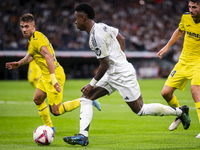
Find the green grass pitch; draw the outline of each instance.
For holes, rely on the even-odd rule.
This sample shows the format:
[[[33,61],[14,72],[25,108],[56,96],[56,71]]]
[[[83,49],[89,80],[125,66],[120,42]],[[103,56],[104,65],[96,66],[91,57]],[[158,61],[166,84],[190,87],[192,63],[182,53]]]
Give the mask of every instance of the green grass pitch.
[[[66,144],[63,140],[63,136],[71,136],[79,132],[79,115],[80,107],[73,111],[57,117],[51,115],[54,126],[56,130],[54,142],[48,146],[38,146],[33,139],[33,132],[38,126],[43,124],[40,118],[35,105],[32,100],[35,89],[26,81],[0,81],[0,150],[45,150],[45,149],[52,150],[65,150],[70,149],[80,150],[84,149],[99,150],[170,150],[178,149],[183,150],[189,150],[200,149],[200,139],[196,139],[195,137],[200,131],[200,125],[198,120],[194,102],[193,101],[190,90],[190,84],[188,84],[184,92],[178,90],[174,93],[178,98],[181,105],[187,104],[190,108],[191,127],[187,130],[184,130],[181,124],[178,129],[174,131],[168,131],[169,126],[175,118],[174,116],[144,116],[140,117],[133,113],[120,96],[117,91],[111,95],[99,99],[101,105],[102,111],[100,112],[95,108],[92,122],[90,127],[89,138],[90,143],[86,148],[79,145],[74,146]],[[158,103],[167,104],[160,94],[165,81],[165,79],[150,79],[146,80],[139,80],[141,90],[143,95],[144,103]],[[91,80],[67,80],[65,84],[63,101],[77,99],[81,94],[80,89]]]

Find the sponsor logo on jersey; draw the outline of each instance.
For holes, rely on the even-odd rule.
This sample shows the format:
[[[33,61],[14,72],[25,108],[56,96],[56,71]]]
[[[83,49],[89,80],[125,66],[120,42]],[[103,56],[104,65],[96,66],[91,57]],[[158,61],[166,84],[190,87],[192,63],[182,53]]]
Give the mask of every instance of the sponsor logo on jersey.
[[[189,37],[190,37],[196,40],[196,41],[200,41],[200,34],[198,34],[191,32],[187,31],[186,33],[188,36]]]

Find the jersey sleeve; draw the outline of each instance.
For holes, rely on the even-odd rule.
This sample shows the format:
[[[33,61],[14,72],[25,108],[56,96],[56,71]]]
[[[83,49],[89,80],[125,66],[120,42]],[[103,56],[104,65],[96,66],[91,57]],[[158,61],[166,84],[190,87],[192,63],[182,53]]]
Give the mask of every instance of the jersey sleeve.
[[[95,39],[96,41],[96,45],[93,50],[95,52],[97,59],[103,58],[108,56],[109,54],[108,53],[107,46],[105,40],[101,37],[97,35],[96,35]]]
[[[110,29],[115,36],[116,38],[117,36],[119,31],[118,30],[118,29],[110,26]]]
[[[94,29],[91,33],[90,38],[90,48],[95,52],[97,59],[100,59],[109,56],[111,51],[110,49],[113,42],[116,37],[117,37],[118,33],[118,29],[107,25],[103,23],[99,23],[98,25],[97,23]]]
[[[183,31],[185,31],[184,22],[184,15],[182,15],[181,22],[179,24],[179,28]]]

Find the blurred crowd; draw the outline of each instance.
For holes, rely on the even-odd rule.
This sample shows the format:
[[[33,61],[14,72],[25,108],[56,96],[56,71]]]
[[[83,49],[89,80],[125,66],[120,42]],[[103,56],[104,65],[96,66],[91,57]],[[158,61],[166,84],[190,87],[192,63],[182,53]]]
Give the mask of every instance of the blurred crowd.
[[[45,34],[49,39],[56,51],[90,51],[88,44],[88,34],[85,32],[81,32],[76,29],[74,21],[74,8],[82,2],[90,3],[94,8],[96,15],[95,22],[102,22],[115,27],[119,29],[119,31],[126,39],[126,51],[141,51],[158,52],[167,42],[179,24],[182,14],[188,11],[188,0],[107,0],[28,0],[30,1],[22,0],[1,0],[0,11],[0,50],[27,50],[28,44],[27,39],[23,38],[20,28],[19,21],[20,16],[25,13],[31,13],[35,16],[36,24],[36,29]],[[155,77],[161,77],[165,76],[158,65],[152,64],[150,65],[142,62],[135,67],[138,71],[138,76],[142,78]],[[177,62],[182,48],[183,38],[182,36],[170,49],[164,58],[173,62]],[[146,73],[147,70],[150,73]],[[170,70],[166,73],[168,74]]]
[[[51,42],[56,50],[89,50],[88,43],[88,36],[86,32],[81,32],[76,29],[74,22],[74,17],[73,15],[75,6],[83,1],[89,3],[94,7],[96,14],[95,22],[103,22],[118,28],[121,33],[126,37],[126,51],[152,51],[156,52],[161,49],[163,45],[167,42],[175,29],[177,28],[183,13],[188,10],[187,5],[187,0],[122,0],[86,0],[88,1],[80,0],[28,0],[30,1],[22,0],[1,0],[0,11],[0,50],[27,50],[27,40],[22,37],[19,24],[19,17],[23,14],[29,12],[35,16],[37,29],[45,34]],[[175,52],[182,47],[182,39],[173,48]]]

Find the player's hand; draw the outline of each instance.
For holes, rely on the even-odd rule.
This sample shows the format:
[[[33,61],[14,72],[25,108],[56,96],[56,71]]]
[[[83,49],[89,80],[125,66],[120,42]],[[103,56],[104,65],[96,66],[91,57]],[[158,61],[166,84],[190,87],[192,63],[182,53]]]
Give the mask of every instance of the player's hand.
[[[81,92],[85,95],[86,95],[94,88],[89,84],[85,85],[81,90]]]
[[[61,91],[61,87],[59,83],[57,82],[58,83],[54,84],[54,89],[55,87],[56,91],[60,93]]]
[[[166,46],[162,48],[157,54],[157,56],[161,59],[162,58],[164,53],[165,53],[169,50],[168,49]]]
[[[9,63],[5,63],[7,64],[5,65],[8,70],[15,69],[19,67],[19,63],[17,62],[7,62]]]

